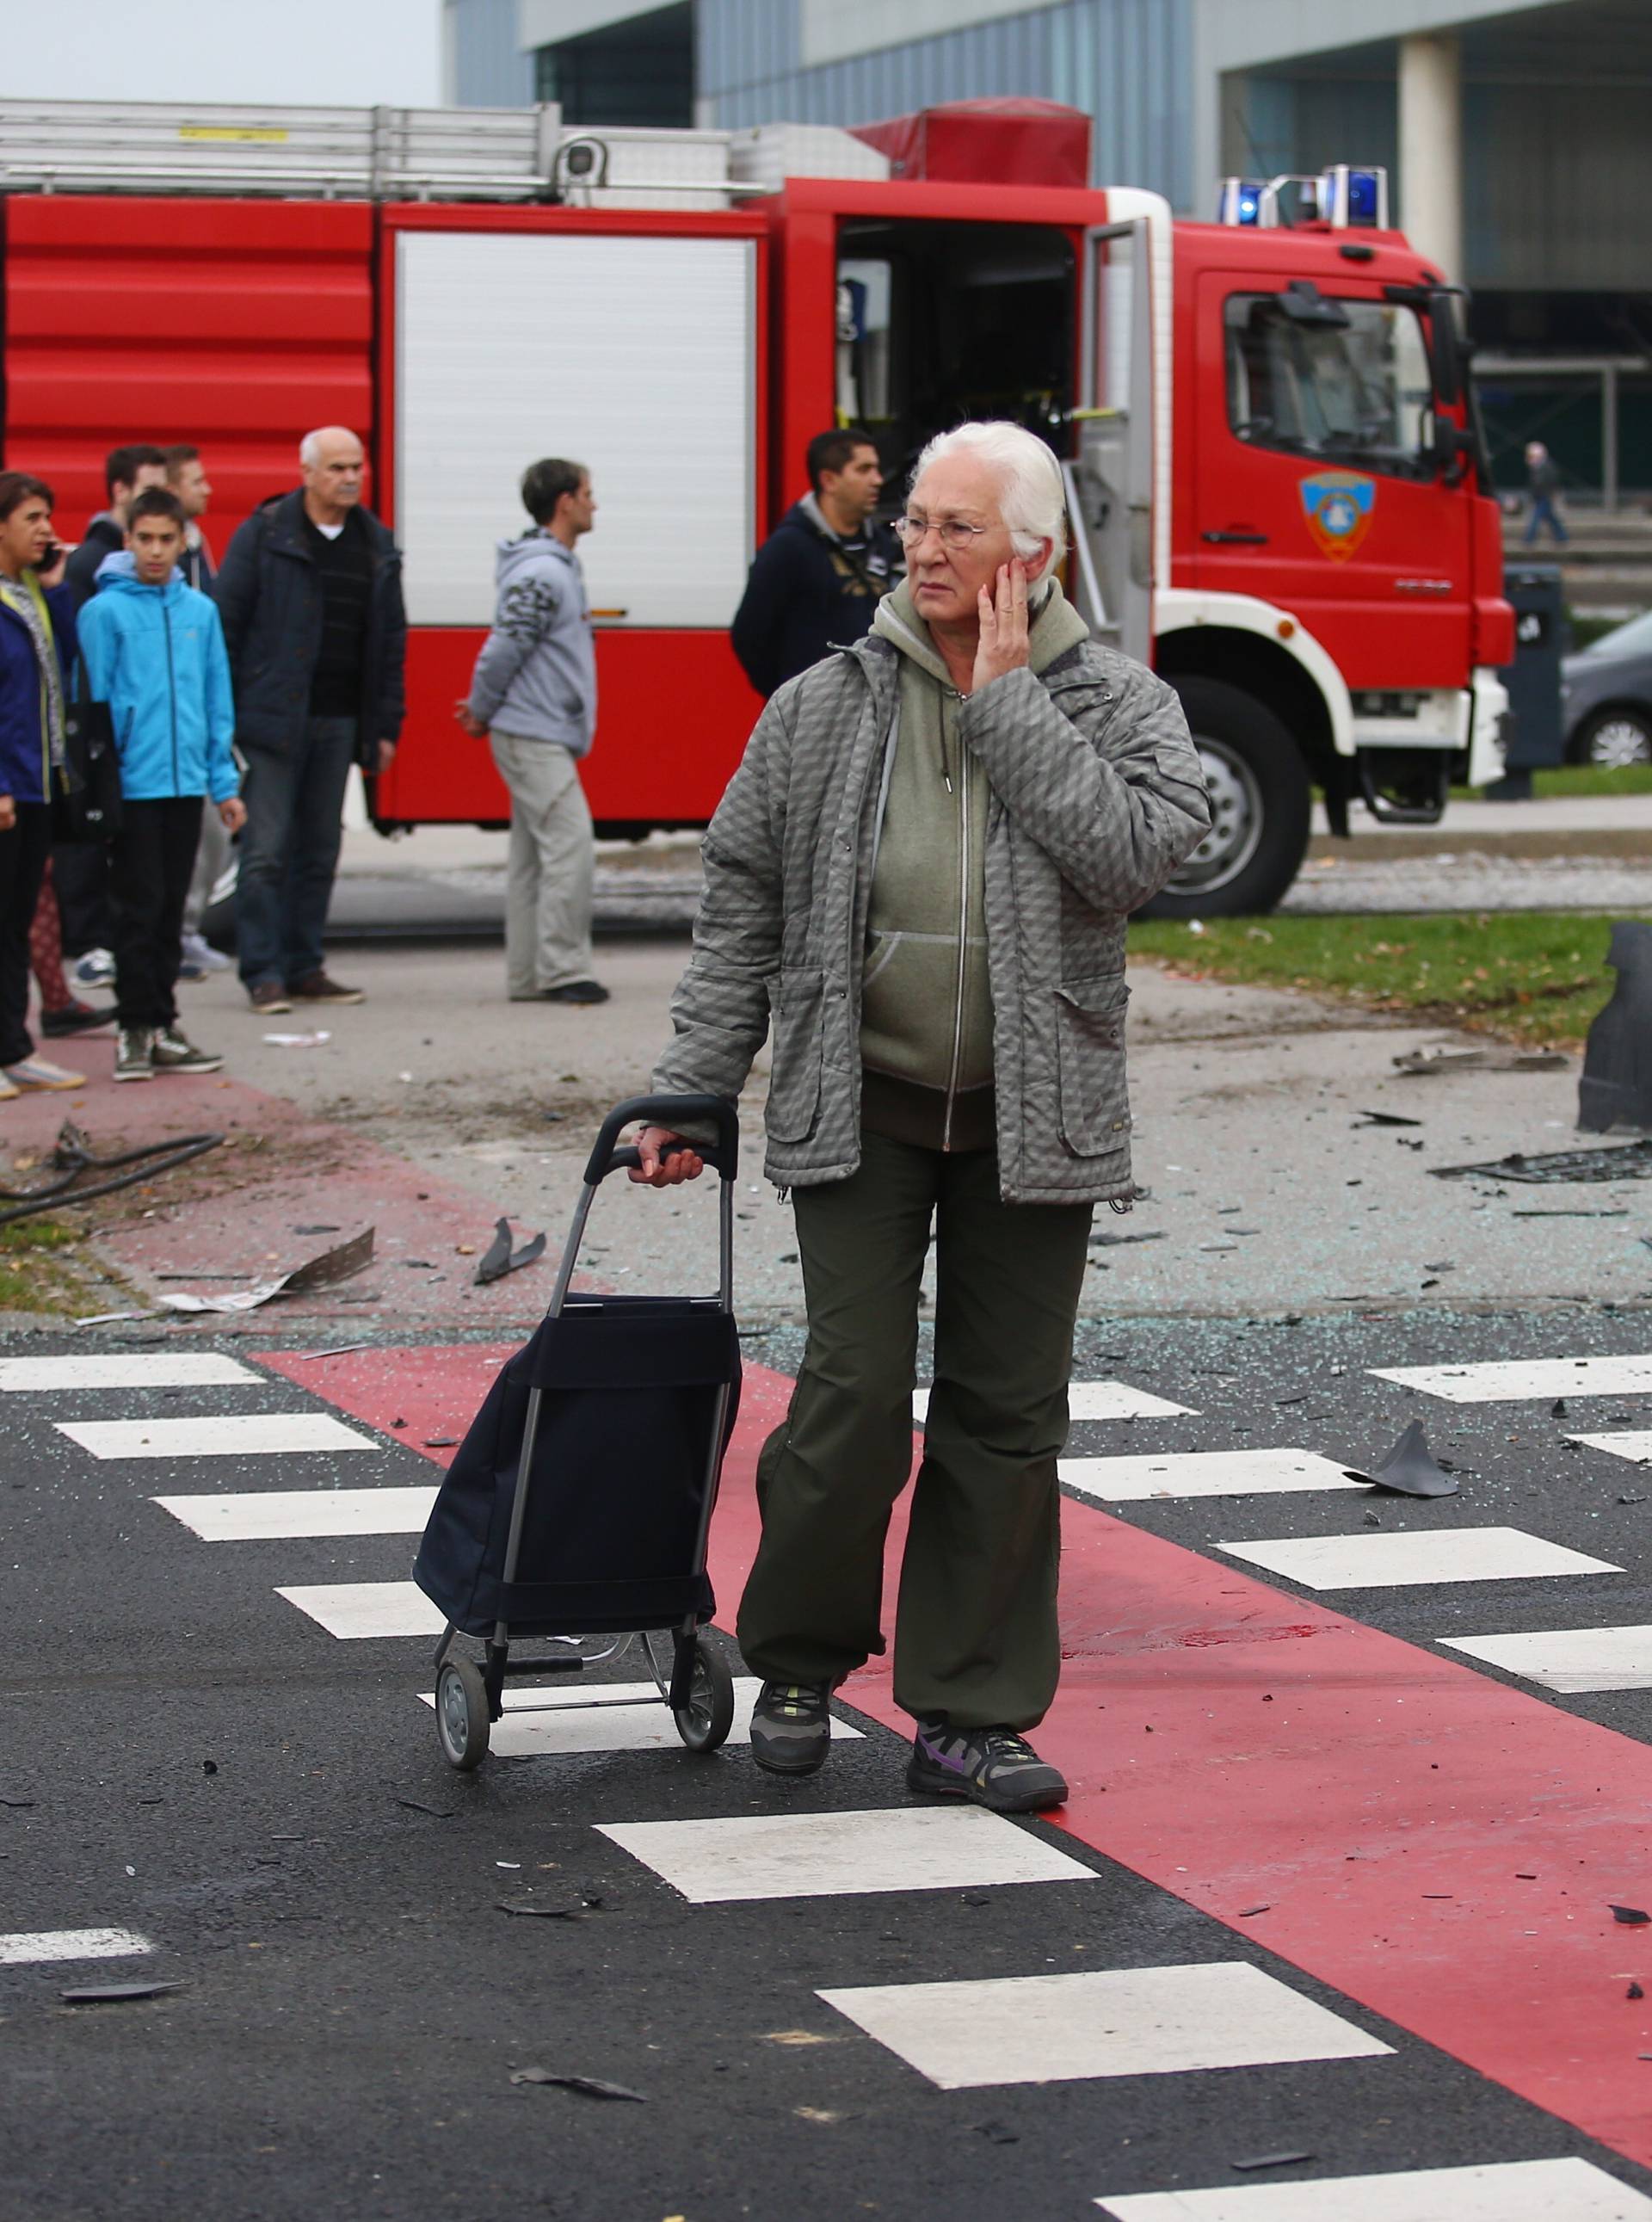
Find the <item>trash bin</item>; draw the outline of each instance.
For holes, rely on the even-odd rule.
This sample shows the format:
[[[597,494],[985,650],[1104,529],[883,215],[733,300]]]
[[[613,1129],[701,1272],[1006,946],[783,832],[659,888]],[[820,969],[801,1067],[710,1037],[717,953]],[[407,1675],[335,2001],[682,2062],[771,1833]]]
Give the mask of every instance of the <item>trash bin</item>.
[[[1499,673],[1509,693],[1513,728],[1505,758],[1505,776],[1483,790],[1489,800],[1531,799],[1533,769],[1559,766],[1564,760],[1561,664],[1568,643],[1561,570],[1555,563],[1520,563],[1505,568],[1504,591],[1515,612],[1516,661]]]

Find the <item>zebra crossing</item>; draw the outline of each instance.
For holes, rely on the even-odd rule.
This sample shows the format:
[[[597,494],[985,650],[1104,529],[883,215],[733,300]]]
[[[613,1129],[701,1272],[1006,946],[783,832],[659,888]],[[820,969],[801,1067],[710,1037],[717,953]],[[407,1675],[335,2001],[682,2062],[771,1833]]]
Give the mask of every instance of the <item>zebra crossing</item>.
[[[1208,2074],[1235,2066],[1389,2059],[1398,2049],[1242,1956],[1212,1962],[817,1988],[820,2003],[939,2091],[1161,2074]],[[976,1809],[892,1805],[835,1812],[603,1823],[597,1832],[692,1907],[929,1890],[1085,1889],[1098,1870],[1042,1833]],[[93,1461],[350,1454],[349,1484],[153,1496],[152,1503],[196,1545],[416,1535],[427,1518],[435,1485],[356,1481],[367,1455],[392,1456],[391,1446],[322,1411],[181,1413],[152,1418],[47,1419],[53,1430]],[[1652,2222],[1652,2203],[1584,2159],[1496,2162],[1475,2166],[1161,2193],[1098,2194],[1095,2206],[1118,2222],[1292,2222],[1337,2206],[1354,2222],[1430,2222],[1434,2216],[1561,2214],[1591,2222]],[[1518,1528],[1484,1522],[1464,1507],[1454,1526],[1217,1542],[1217,1551],[1310,1590],[1338,1591],[1616,1575],[1621,1566]],[[1355,1484],[1333,1460],[1297,1447],[1235,1445],[1231,1450],[1064,1457],[1061,1478],[1074,1495],[1110,1507],[1323,1493],[1335,1504]],[[1652,1682],[1652,1626],[1442,1635],[1442,1648],[1557,1693],[1643,1688]],[[512,1690],[493,1748],[501,1757],[566,1757],[673,1749],[677,1740],[649,1685],[608,1684],[581,1708],[560,1707],[536,1691]],[[270,1374],[207,1353],[0,1360],[0,1394],[272,1385]],[[355,1641],[439,1634],[441,1618],[408,1581],[282,1584],[274,1594],[336,1641]],[[1195,1406],[1109,1378],[1074,1384],[1074,1423],[1087,1427],[1198,1415]],[[0,1936],[0,1965],[141,1955],[153,1949],[138,1933],[110,1930]],[[1652,1387],[1652,1358],[1542,1361],[1525,1370],[1548,1397],[1554,1368],[1564,1369],[1567,1397],[1621,1396]],[[1450,1402],[1513,1399],[1506,1371],[1492,1367],[1370,1369],[1372,1378]],[[1633,1458],[1616,1445],[1652,1438],[1576,1434],[1579,1447]],[[754,1684],[742,1677],[735,1740],[748,1733]],[[864,1731],[840,1718],[837,1735],[864,1741]]]

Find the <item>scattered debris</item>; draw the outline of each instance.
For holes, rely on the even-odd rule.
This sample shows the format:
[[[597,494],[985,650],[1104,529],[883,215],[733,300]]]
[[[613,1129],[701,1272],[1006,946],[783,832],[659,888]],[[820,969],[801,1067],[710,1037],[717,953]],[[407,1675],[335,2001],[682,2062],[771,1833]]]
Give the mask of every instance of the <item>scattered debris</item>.
[[[1549,1208],[1515,1208],[1511,1215],[1517,1217],[1583,1216],[1604,1218],[1613,1218],[1629,1215],[1627,1207],[1593,1208],[1588,1207],[1553,1207]]]
[[[1616,1923],[1624,1925],[1642,1925],[1652,1921],[1652,1915],[1643,1909],[1612,1904],[1610,1909]]]
[[[1088,1239],[1090,1246],[1118,1246],[1125,1245],[1142,1243],[1166,1238],[1166,1230],[1155,1229],[1127,1233],[1092,1233]]]
[[[310,1362],[316,1359],[355,1353],[372,1347],[372,1344],[366,1342],[355,1342],[347,1345],[334,1346],[315,1351],[296,1353],[299,1362]]]
[[[793,2112],[799,2118],[823,2125],[833,2125],[845,2118],[840,2112],[804,2106],[794,2108]]]
[[[1351,1124],[1354,1131],[1358,1131],[1362,1127],[1417,1127],[1425,1123],[1416,1118],[1377,1110],[1361,1110],[1359,1119]]]
[[[623,2085],[602,2079],[576,2074],[558,2074],[535,2065],[512,2072],[510,2080],[512,2085],[541,2085],[563,2087],[592,2098],[645,2103],[644,2095]]]
[[[1298,2164],[1313,2161],[1317,2156],[1306,2150],[1289,2150],[1245,2157],[1234,2157],[1230,2164],[1237,2170],[1248,2171]]]
[[[1536,1071],[1565,1068],[1570,1061],[1563,1053],[1553,1051],[1520,1051],[1488,1046],[1476,1049],[1424,1049],[1395,1057],[1390,1061],[1397,1070],[1410,1075],[1425,1075],[1467,1070],[1487,1070],[1503,1071]]]
[[[372,1261],[376,1229],[371,1226],[358,1235],[316,1256],[282,1277],[221,1295],[206,1296],[184,1291],[162,1295],[159,1301],[163,1307],[187,1313],[242,1313],[256,1309],[274,1298],[307,1294],[347,1278],[362,1271]]]
[[[1550,1417],[1560,1418],[1568,1416],[1568,1409],[1563,1397],[1555,1400],[1550,1408]]]
[[[1627,1999],[1633,2000],[1642,1999],[1646,1995],[1643,1987],[1638,1981],[1631,1981],[1628,1986],[1625,1995]]]
[[[1428,1448],[1421,1422],[1411,1422],[1381,1465],[1368,1472],[1345,1465],[1342,1470],[1349,1478],[1383,1490],[1417,1497],[1439,1497],[1456,1493],[1461,1483],[1440,1467]]]
[[[125,2002],[151,1999],[185,1989],[189,1987],[182,1980],[156,1979],[80,1987],[60,1992],[61,2002],[70,2005]]]
[[[34,1807],[37,1801],[32,1798],[20,1798],[7,1797],[0,1797],[0,1805],[13,1810],[29,1810]]]
[[[422,1447],[427,1448],[447,1447],[456,1447],[460,1439],[449,1435],[439,1435],[423,1439]]]
[[[552,1918],[560,1920],[575,1921],[583,1918],[586,1909],[583,1906],[567,1907],[516,1901],[496,1901],[496,1909],[509,1915]]]
[[[1246,1909],[1242,1909],[1237,1918],[1247,1918],[1264,1913],[1271,1909],[1271,1904],[1262,1904]]]
[[[837,2039],[817,2032],[799,2029],[792,2029],[765,2033],[764,2041],[788,2047],[803,2047],[836,2043]]]
[[[216,1775],[219,1772],[218,1762],[210,1758],[205,1758],[202,1763],[203,1774],[210,1777]]]
[[[1652,1139],[1643,1139],[1636,1142],[1589,1150],[1575,1150],[1530,1155],[1517,1151],[1499,1160],[1456,1166],[1428,1168],[1433,1177],[1446,1178],[1478,1175],[1529,1184],[1566,1181],[1599,1182],[1652,1177]]]
[[[399,1806],[439,1818],[445,1819],[455,1817],[458,1809],[439,1809],[410,1798],[398,1797],[396,1802]]]
[[[0,1212],[0,1225],[13,1223],[38,1212],[83,1203],[141,1183],[151,1181],[224,1144],[227,1138],[222,1132],[174,1138],[101,1158],[92,1151],[90,1138],[71,1120],[65,1120],[50,1158],[57,1177],[31,1189],[16,1189],[0,1186],[0,1196],[10,1207]],[[84,1172],[116,1173],[116,1177],[77,1187]]]
[[[313,1223],[294,1227],[291,1232],[301,1236],[315,1235],[341,1232],[341,1227],[336,1223]]]
[[[999,2145],[1012,2144],[1020,2142],[1019,2134],[998,2123],[985,2122],[971,2125],[974,2131],[984,2136],[988,2141]]]
[[[322,1030],[310,1033],[276,1033],[265,1034],[262,1039],[266,1044],[284,1048],[312,1048],[324,1045],[333,1038],[329,1030]]]
[[[537,1260],[545,1252],[546,1235],[542,1232],[531,1239],[519,1250],[512,1251],[513,1240],[509,1221],[502,1216],[497,1222],[493,1240],[478,1262],[473,1277],[474,1285],[485,1285]]]

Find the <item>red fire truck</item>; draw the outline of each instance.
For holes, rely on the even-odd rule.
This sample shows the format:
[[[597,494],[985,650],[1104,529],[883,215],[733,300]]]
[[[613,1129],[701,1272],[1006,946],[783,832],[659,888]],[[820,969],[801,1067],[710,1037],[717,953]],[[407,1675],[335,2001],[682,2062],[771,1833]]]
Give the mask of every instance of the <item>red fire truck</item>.
[[[563,131],[555,110],[177,110],[0,102],[6,459],[53,481],[66,537],[99,505],[103,450],[128,438],[198,443],[217,490],[210,526],[218,544],[259,500],[294,483],[296,440],[316,423],[347,422],[368,442],[374,504],[402,541],[410,633],[404,742],[372,799],[381,825],[503,821],[508,807],[486,753],[453,722],[492,604],[493,542],[522,528],[516,484],[527,460],[571,453],[591,468],[600,516],[582,548],[599,627],[600,732],[585,772],[594,817],[611,834],[703,825],[716,804],[757,711],[725,633],[754,546],[798,491],[806,440],[835,421],[868,425],[897,475],[932,432],[967,416],[1013,416],[1045,434],[1064,461],[1075,535],[1071,587],[1094,629],[1153,663],[1182,694],[1216,799],[1214,830],[1158,906],[1173,914],[1243,913],[1276,902],[1300,865],[1316,789],[1339,831],[1356,798],[1380,819],[1434,820],[1454,779],[1498,776],[1512,631],[1456,298],[1385,223],[1377,173],[1335,173],[1318,186],[1236,187],[1221,224],[1180,223],[1147,191],[890,177],[888,154],[847,134],[791,125],[741,134]]]

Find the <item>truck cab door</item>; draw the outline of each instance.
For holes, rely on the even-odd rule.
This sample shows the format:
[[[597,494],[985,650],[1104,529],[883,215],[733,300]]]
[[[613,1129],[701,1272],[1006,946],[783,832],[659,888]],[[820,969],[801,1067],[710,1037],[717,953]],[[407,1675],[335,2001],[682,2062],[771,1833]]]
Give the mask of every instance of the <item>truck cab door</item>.
[[[1152,637],[1154,432],[1148,242],[1146,219],[1087,229],[1083,249],[1079,407],[1074,410],[1075,455],[1062,467],[1073,535],[1073,589],[1078,609],[1096,636],[1142,662],[1148,661]]]
[[[1451,483],[1433,454],[1433,390],[1425,327],[1414,309],[1386,301],[1374,286],[1282,280],[1279,274],[1216,271],[1201,276],[1197,304],[1193,505],[1196,583],[1208,589],[1256,595],[1291,613],[1327,647],[1353,691],[1456,690],[1466,686],[1471,657],[1470,488]]]

